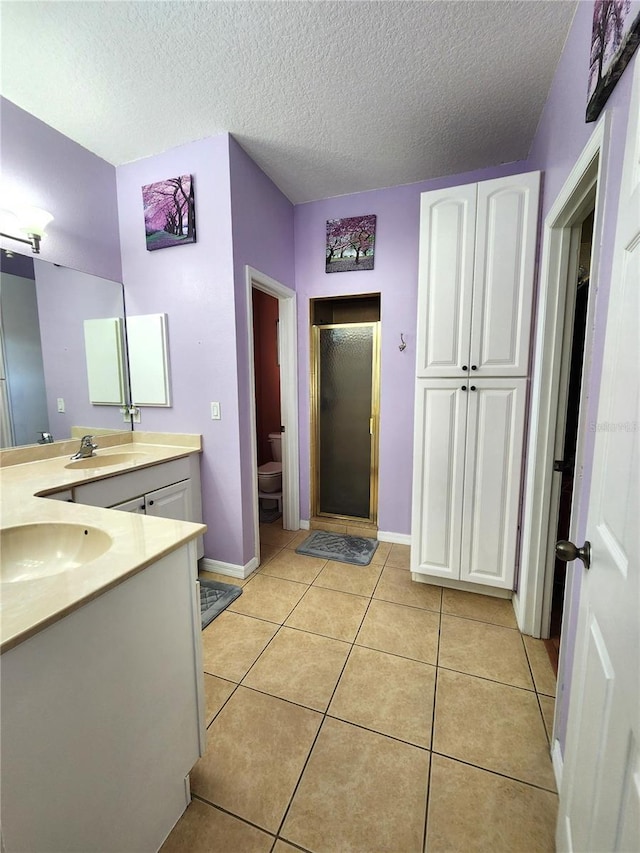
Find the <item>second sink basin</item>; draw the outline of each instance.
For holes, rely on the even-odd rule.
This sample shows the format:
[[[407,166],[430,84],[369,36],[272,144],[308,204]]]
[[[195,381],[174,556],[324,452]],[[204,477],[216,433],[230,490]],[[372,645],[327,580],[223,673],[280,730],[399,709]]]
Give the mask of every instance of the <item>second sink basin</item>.
[[[67,469],[89,469],[106,467],[120,464],[141,462],[147,460],[149,455],[136,451],[124,452],[118,453],[99,455],[71,461],[64,466]]]
[[[0,531],[0,544],[2,555],[0,577],[1,583],[8,583],[30,581],[58,574],[79,567],[92,561],[107,551],[112,543],[111,537],[100,529],[84,525],[68,523],[48,523],[44,522],[10,527]]]

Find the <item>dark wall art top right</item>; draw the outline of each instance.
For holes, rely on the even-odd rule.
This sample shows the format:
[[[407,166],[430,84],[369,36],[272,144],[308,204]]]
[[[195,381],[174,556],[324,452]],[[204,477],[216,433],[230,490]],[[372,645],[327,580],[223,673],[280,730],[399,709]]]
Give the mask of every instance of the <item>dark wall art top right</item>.
[[[640,2],[633,0],[594,0],[593,24],[590,57],[586,121],[591,122],[596,120],[637,47],[640,42]]]

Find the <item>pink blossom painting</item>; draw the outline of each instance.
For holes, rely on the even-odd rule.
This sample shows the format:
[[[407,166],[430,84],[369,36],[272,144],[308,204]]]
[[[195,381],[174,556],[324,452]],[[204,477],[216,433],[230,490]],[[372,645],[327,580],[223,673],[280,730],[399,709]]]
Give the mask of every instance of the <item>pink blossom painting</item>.
[[[595,121],[640,42],[640,2],[636,0],[595,0],[594,4],[586,118],[587,122]]]
[[[376,222],[376,215],[367,215],[326,221],[326,273],[346,271],[371,270],[374,266],[374,257]]]
[[[195,209],[192,175],[184,175],[147,185],[142,187],[147,250],[152,251],[173,246],[196,242]]]

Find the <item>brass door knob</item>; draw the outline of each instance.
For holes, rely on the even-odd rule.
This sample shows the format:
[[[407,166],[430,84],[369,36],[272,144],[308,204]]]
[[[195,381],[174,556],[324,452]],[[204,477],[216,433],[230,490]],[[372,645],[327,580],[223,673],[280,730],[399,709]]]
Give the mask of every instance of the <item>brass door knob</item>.
[[[556,543],[556,557],[562,561],[569,562],[579,559],[582,561],[586,569],[589,569],[591,557],[591,546],[589,541],[585,541],[584,545],[580,549],[571,541],[561,540]]]

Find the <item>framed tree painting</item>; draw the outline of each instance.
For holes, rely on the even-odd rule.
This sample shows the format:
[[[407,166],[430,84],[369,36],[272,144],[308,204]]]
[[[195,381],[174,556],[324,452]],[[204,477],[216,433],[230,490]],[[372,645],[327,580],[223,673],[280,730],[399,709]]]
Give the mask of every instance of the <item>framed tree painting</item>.
[[[595,0],[594,5],[588,88],[588,99],[586,115],[586,122],[595,121],[599,115],[640,41],[640,2],[636,0]]]
[[[142,187],[147,251],[152,251],[173,246],[196,242],[195,207],[192,175],[184,175],[147,185]]]
[[[361,216],[330,220],[326,224],[326,264],[325,269],[327,273],[346,271],[371,270],[374,266],[374,257],[376,222],[376,215]]]

